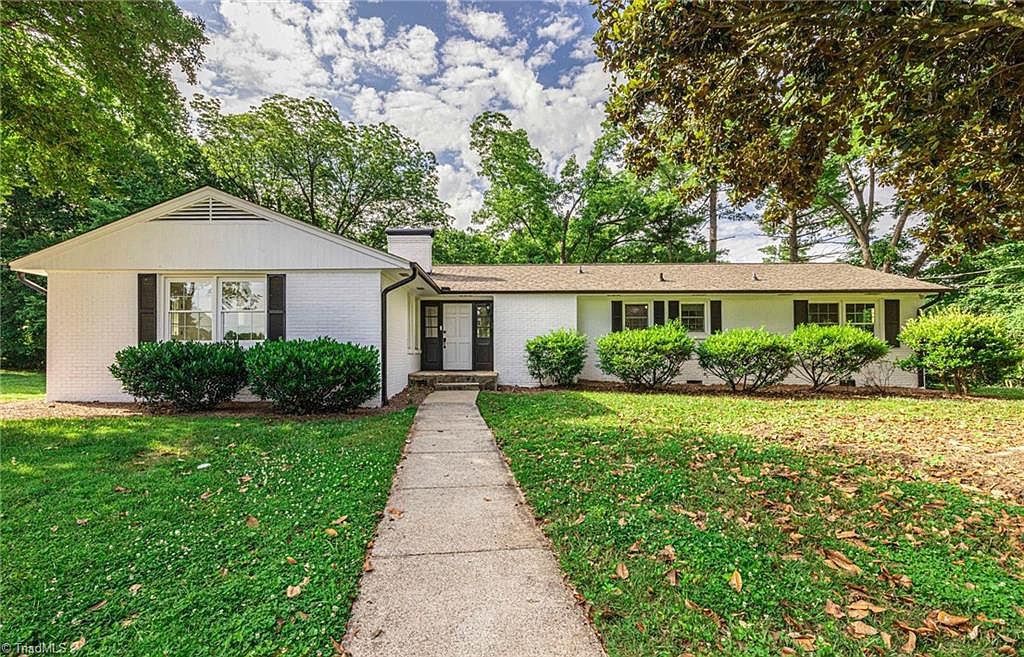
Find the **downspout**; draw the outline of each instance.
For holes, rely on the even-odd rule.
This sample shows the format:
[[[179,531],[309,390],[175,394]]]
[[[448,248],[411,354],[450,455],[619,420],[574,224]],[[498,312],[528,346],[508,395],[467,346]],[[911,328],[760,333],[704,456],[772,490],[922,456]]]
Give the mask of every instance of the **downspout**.
[[[47,296],[47,289],[36,283],[26,278],[26,273],[18,271],[20,272],[16,272],[17,278],[24,286],[42,295]]]
[[[386,406],[388,401],[386,376],[387,370],[387,297],[388,293],[411,282],[419,275],[438,295],[443,291],[416,262],[410,262],[410,275],[382,289],[381,296],[381,405]]]

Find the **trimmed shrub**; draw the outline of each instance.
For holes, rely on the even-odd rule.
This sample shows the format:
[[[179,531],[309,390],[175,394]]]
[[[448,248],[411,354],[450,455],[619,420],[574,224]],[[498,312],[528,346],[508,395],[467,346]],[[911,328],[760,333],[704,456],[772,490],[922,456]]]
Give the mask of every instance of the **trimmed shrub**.
[[[249,373],[250,390],[262,399],[272,399],[276,409],[286,413],[348,412],[380,392],[381,379],[378,349],[372,347],[338,342],[330,338],[322,337],[312,340],[282,340],[265,342],[255,345],[246,352],[246,363]]]
[[[921,367],[961,394],[966,394],[972,386],[1000,383],[1015,370],[1024,358],[1020,345],[1012,337],[1003,317],[991,315],[973,315],[955,309],[916,318],[909,321],[899,335],[900,343],[913,352],[911,356],[898,362],[900,367],[911,370]]]
[[[566,329],[557,329],[545,335],[537,336],[527,341],[525,346],[528,372],[543,386],[547,380],[557,385],[572,385],[582,370],[586,358],[587,342],[586,337],[578,332]]]
[[[784,336],[768,332],[764,329],[736,328],[708,336],[696,349],[700,366],[708,372],[726,381],[732,391],[741,390],[751,392],[763,387],[773,385],[782,381],[794,365],[793,348]]]
[[[115,362],[108,368],[112,375],[121,382],[123,389],[144,404],[151,405],[167,403],[177,410],[195,410],[211,408],[234,397],[246,384],[245,354],[237,344],[172,341],[139,344],[123,349],[115,354]]]
[[[664,325],[616,332],[601,337],[597,342],[597,352],[600,368],[604,373],[617,377],[629,385],[648,389],[664,386],[678,376],[683,365],[693,352],[694,342],[687,334],[686,329],[676,321]]]
[[[822,326],[811,324],[802,324],[789,337],[794,353],[796,373],[811,384],[813,389],[817,391],[829,385],[834,385],[846,380],[863,367],[884,357],[888,352],[888,344],[862,329],[847,325]]]

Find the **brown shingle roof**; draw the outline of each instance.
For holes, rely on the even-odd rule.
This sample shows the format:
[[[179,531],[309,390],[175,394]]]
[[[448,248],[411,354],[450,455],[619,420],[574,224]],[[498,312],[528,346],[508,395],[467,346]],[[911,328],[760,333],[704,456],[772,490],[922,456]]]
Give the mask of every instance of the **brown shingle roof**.
[[[935,293],[949,289],[944,286],[846,264],[830,263],[770,264],[745,264],[716,263],[712,264],[621,264],[545,265],[436,265],[431,275],[438,285],[453,292],[493,293],[502,292],[580,292],[603,293],[648,292],[821,292],[854,291]]]

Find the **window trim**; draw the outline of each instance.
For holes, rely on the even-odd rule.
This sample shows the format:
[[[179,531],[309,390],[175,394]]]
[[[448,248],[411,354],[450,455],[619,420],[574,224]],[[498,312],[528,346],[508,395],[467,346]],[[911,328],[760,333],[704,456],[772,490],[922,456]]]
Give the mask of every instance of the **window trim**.
[[[644,301],[623,301],[623,310],[622,314],[623,324],[623,330],[640,330],[648,328],[653,325],[653,319],[652,315],[653,309],[653,300],[646,300]],[[646,314],[645,326],[641,327],[632,327],[628,326],[629,313],[627,309],[631,306],[645,306]]]
[[[826,299],[824,300],[808,300],[808,304],[807,323],[813,325],[826,326],[841,325],[844,323],[845,313],[845,302],[837,299]],[[833,305],[833,304],[837,306],[837,320],[836,324],[821,324],[810,320],[811,313],[810,306],[812,305]]]
[[[709,311],[709,300],[695,301],[685,301],[681,299],[677,299],[679,302],[680,323],[682,318],[682,309],[685,305],[702,307],[702,323],[703,329],[699,331],[690,330],[687,326],[687,331],[688,335],[697,336],[707,336],[710,322]]]
[[[216,342],[227,342],[223,337],[223,316],[221,287],[222,281],[243,281],[262,282],[266,285],[266,273],[221,273],[213,274],[205,273],[187,274],[161,275],[158,290],[158,336],[160,341],[170,341],[170,283],[182,282],[209,281],[213,283],[213,309],[212,340],[199,342],[209,343]],[[264,299],[264,333],[266,336],[269,325],[269,299]],[[252,346],[265,340],[243,340],[233,341],[244,347]]]
[[[807,299],[808,304],[818,304],[831,303],[839,305],[839,325],[843,326],[849,324],[846,320],[846,309],[847,305],[858,304],[870,304],[874,305],[874,321],[872,335],[879,338],[879,331],[884,329],[881,322],[882,318],[882,307],[884,304],[884,299],[871,297],[854,296],[850,298],[843,298]],[[809,321],[809,315],[807,324],[814,324]]]
[[[666,311],[665,322],[668,323],[667,305],[669,301],[678,301],[680,305],[699,305],[703,307],[704,331],[693,331],[687,330],[688,335],[695,338],[705,337],[709,334],[710,318],[710,297],[699,298],[671,296],[661,296],[646,298],[634,298],[619,296],[613,296],[612,301],[619,301],[623,304],[622,317],[623,322],[622,326],[623,330],[629,330],[626,325],[626,305],[648,305],[647,328],[654,326],[653,310],[655,301],[662,301],[666,303]]]

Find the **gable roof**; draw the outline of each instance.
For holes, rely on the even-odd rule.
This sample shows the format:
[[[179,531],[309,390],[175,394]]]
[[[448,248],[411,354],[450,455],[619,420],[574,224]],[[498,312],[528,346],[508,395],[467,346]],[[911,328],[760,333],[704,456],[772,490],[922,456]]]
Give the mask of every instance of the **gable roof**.
[[[259,225],[268,226],[283,226],[306,240],[306,245],[317,245],[325,256],[333,249],[354,256],[366,267],[408,269],[410,264],[407,260],[326,231],[209,186],[205,186],[198,189],[65,241],[17,259],[9,263],[12,270],[43,274],[48,270],[104,268],[83,266],[82,259],[73,256],[97,245],[98,241],[113,238],[123,239],[128,229],[152,222],[170,230],[183,231],[192,226],[222,226],[231,224],[252,227]],[[140,268],[166,268],[157,262],[140,264]],[[112,261],[118,257],[117,249],[110,249],[108,259]],[[217,269],[216,263],[206,263],[202,268]],[[273,269],[275,263],[270,263],[265,266]],[[133,268],[112,266],[112,268]]]
[[[853,292],[899,292],[938,293],[951,288],[918,280],[847,264],[832,263],[759,264],[707,263],[695,264],[665,264],[479,265],[435,265],[431,275],[438,284],[452,293],[561,292],[617,294],[638,292],[651,293]]]

